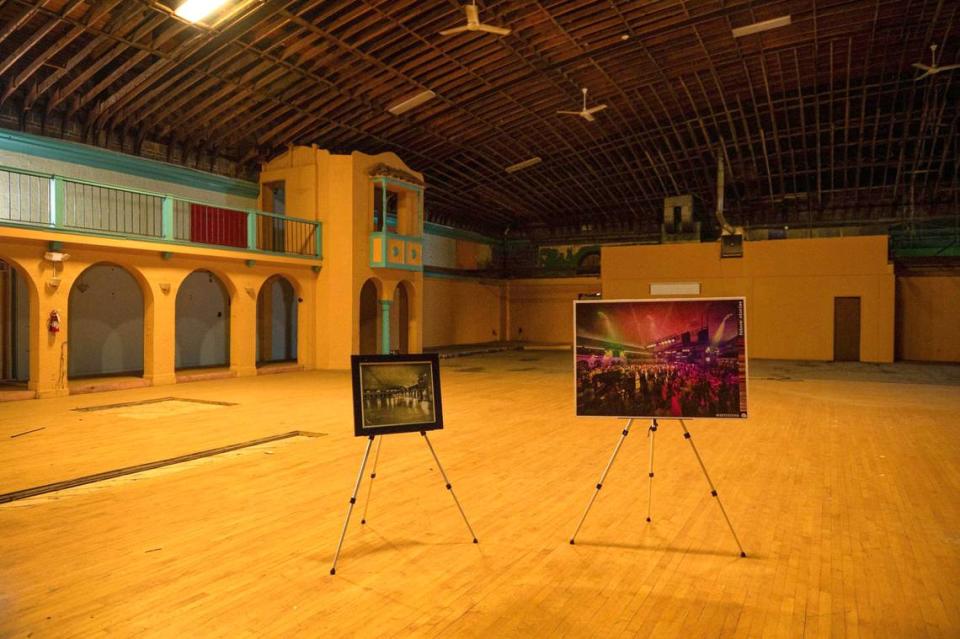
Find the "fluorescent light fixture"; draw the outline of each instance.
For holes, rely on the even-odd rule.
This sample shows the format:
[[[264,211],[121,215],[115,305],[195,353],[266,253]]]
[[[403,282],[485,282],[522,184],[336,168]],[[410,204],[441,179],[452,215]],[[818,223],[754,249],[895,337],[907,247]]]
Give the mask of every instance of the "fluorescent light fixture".
[[[513,173],[533,166],[538,164],[542,162],[542,159],[538,156],[529,159],[513,165],[506,167],[505,171],[508,173]]]
[[[199,22],[213,13],[229,2],[229,0],[185,0],[175,11],[176,15],[190,22]]]
[[[437,95],[431,90],[427,90],[396,104],[388,108],[389,112],[395,115],[400,115],[428,101]]]
[[[734,28],[732,31],[733,38],[737,38],[746,36],[789,25],[791,24],[791,16],[789,15],[756,23],[742,27]]]

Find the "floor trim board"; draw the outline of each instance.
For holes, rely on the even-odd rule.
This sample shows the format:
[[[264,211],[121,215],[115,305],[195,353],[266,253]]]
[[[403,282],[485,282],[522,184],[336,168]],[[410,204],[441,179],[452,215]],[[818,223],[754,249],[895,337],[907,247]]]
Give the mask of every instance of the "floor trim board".
[[[120,477],[213,456],[294,437],[302,436],[314,438],[324,436],[325,433],[296,430],[252,440],[165,459],[107,471],[72,479],[0,494],[0,504],[6,503],[89,484],[101,482]]]

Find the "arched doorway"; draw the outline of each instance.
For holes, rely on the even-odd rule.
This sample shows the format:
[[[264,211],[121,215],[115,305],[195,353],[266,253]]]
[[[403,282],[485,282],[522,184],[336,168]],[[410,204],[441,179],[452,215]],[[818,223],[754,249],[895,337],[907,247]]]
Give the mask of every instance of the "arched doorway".
[[[11,263],[0,260],[0,390],[4,386],[23,386],[29,379],[29,341],[30,305],[28,283]]]
[[[178,289],[176,300],[175,339],[175,365],[177,369],[229,366],[230,341],[229,324],[229,294],[223,282],[213,273],[203,270],[197,270],[188,275]]]
[[[577,267],[577,273],[595,275],[600,273],[601,265],[601,256],[599,251],[590,251],[583,254],[580,258]]]
[[[359,354],[375,354],[379,352],[380,329],[379,324],[380,319],[379,296],[377,282],[371,278],[366,281],[361,289],[360,296],[359,331]]]
[[[257,301],[257,365],[273,363],[297,361],[298,321],[298,299],[294,288],[290,281],[279,275],[274,275],[266,280],[260,290]]]
[[[71,378],[112,375],[142,375],[144,358],[144,299],[142,290],[136,279],[122,267],[113,264],[101,263],[91,266],[81,273],[70,289],[67,314],[69,363],[67,375]]]
[[[412,287],[405,281],[399,283],[395,289],[391,313],[391,350],[403,354],[410,353],[410,329],[412,294]]]

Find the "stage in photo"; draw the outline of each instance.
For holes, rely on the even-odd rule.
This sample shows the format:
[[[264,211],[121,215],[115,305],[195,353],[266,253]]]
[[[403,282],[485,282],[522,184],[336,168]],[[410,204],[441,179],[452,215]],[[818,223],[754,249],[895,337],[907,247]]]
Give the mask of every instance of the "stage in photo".
[[[575,302],[576,347],[575,352],[576,382],[576,414],[582,416],[711,418],[747,416],[745,309],[743,297],[714,299],[589,301]]]

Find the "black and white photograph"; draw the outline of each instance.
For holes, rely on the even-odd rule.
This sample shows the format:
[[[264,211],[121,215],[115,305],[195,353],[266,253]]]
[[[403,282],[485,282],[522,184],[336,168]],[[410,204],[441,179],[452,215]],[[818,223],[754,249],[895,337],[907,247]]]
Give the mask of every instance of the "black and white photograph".
[[[355,419],[355,436],[367,436],[387,433],[414,432],[442,428],[439,386],[439,362],[436,355],[365,355],[352,357],[353,371]]]

